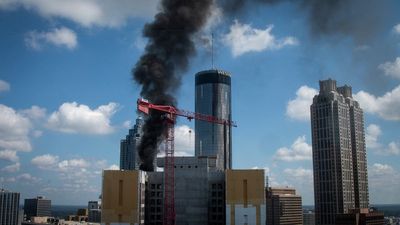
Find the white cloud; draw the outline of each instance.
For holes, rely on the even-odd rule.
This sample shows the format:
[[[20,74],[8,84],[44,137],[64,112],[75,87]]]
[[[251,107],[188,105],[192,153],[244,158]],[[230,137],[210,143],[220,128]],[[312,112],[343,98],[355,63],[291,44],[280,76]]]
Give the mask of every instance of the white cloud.
[[[28,118],[25,117],[21,114],[17,112],[13,109],[7,106],[0,104],[0,150],[26,151],[31,151],[32,147],[31,146],[30,141],[28,136],[31,128],[31,124]]]
[[[381,144],[378,143],[378,139],[382,132],[379,126],[375,124],[371,124],[367,127],[365,136],[366,146],[369,148],[376,148],[380,147]]]
[[[9,172],[11,173],[16,172],[20,170],[20,164],[21,163],[17,162],[16,163],[5,167],[0,170],[2,171]]]
[[[60,171],[67,172],[76,169],[83,169],[89,167],[90,163],[83,159],[72,159],[70,160],[64,160],[58,163],[58,168]]]
[[[313,171],[309,169],[305,169],[301,167],[300,167],[296,169],[290,169],[288,168],[284,170],[285,175],[289,176],[295,179],[300,180],[306,181],[308,182],[312,180],[313,178]]]
[[[64,27],[60,27],[62,28],[56,28],[48,32],[42,32],[34,31],[28,32],[25,38],[25,42],[27,46],[35,50],[40,50],[42,49],[44,44],[46,43],[61,47],[65,47],[72,50],[72,49],[76,48],[78,44],[77,37],[76,33],[72,30],[68,28]]]
[[[378,175],[389,174],[393,174],[394,170],[391,166],[386,164],[374,163],[370,169],[370,174],[373,175]]]
[[[34,119],[41,119],[45,117],[46,115],[46,109],[44,108],[38,107],[40,106],[33,105],[31,108],[27,109],[21,111],[21,115],[22,114],[29,118]]]
[[[361,106],[367,113],[376,114],[380,117],[386,120],[400,121],[400,85],[390,91],[386,93],[382,96],[377,97],[367,92],[363,91],[360,91],[356,94],[352,96],[359,102]]]
[[[400,24],[398,24],[394,26],[393,29],[394,32],[400,35]]]
[[[0,80],[0,92],[5,92],[10,90],[10,84],[7,82],[3,80]]]
[[[288,102],[286,110],[286,115],[291,118],[296,120],[303,121],[309,121],[310,119],[310,106],[312,103],[313,97],[319,92],[315,89],[304,85],[299,88],[296,93],[296,98]]]
[[[0,9],[14,9],[19,7],[23,7],[27,10],[33,11],[46,18],[60,18],[67,19],[86,27],[96,26],[117,27],[125,24],[129,18],[138,17],[143,17],[148,18],[152,16],[156,13],[159,0],[149,0],[145,1],[139,0],[84,0],[86,1],[78,0],[17,0],[13,1],[3,0],[0,3]]]
[[[390,142],[388,145],[388,148],[386,150],[387,154],[392,155],[400,155],[400,148],[399,144],[394,142]]]
[[[372,150],[376,153],[382,155],[400,155],[400,148],[398,143],[392,141],[386,146],[383,144],[379,142],[379,138],[382,134],[381,128],[377,125],[375,124],[371,124],[366,128],[365,139],[367,148]]]
[[[119,170],[119,166],[115,164],[111,165],[111,166],[106,169],[108,170]]]
[[[132,122],[133,121],[127,120],[123,122],[122,127],[126,128],[127,129],[133,128],[132,127]]]
[[[112,102],[106,105],[102,105],[97,108],[92,110],[88,106],[74,102],[70,103],[68,102],[62,104],[57,111],[52,113],[48,119],[47,126],[51,129],[67,133],[99,134],[101,135],[106,134],[112,133],[114,130],[110,123],[111,123],[110,119],[117,110],[118,104]]]
[[[195,134],[193,129],[186,125],[181,125],[179,126],[175,126],[175,155],[178,156],[193,156],[194,154],[194,140]]]
[[[9,150],[5,149],[7,150],[1,150],[0,153],[0,159],[7,160],[12,162],[16,162],[19,161],[19,157],[17,156],[16,151]]]
[[[378,203],[392,204],[400,201],[400,197],[398,194],[398,190],[400,190],[400,172],[398,171],[390,165],[381,163],[375,163],[371,166],[369,166],[368,172],[371,201],[380,204]]]
[[[58,162],[59,158],[58,156],[54,156],[49,154],[45,154],[45,155],[38,156],[33,158],[31,161],[31,163],[42,169],[50,169]]]
[[[386,62],[382,64],[381,64],[377,67],[382,70],[382,72],[383,70],[385,75],[400,79],[400,57],[398,57],[392,62]]]
[[[297,138],[290,148],[284,147],[278,149],[275,154],[274,158],[278,160],[287,161],[296,161],[307,160],[311,160],[312,154],[312,148],[306,141],[306,139],[304,135]]]
[[[231,51],[234,57],[236,57],[249,52],[260,52],[266,50],[276,50],[281,48],[285,46],[295,45],[299,44],[298,43],[297,39],[293,37],[287,37],[278,40],[271,32],[273,28],[273,25],[269,25],[265,30],[253,28],[248,24],[242,24],[235,20],[234,24],[230,28],[230,32],[224,36],[223,40],[225,44],[231,48]]]
[[[16,180],[28,182],[37,182],[41,180],[42,179],[33,176],[28,173],[24,173],[16,177]]]

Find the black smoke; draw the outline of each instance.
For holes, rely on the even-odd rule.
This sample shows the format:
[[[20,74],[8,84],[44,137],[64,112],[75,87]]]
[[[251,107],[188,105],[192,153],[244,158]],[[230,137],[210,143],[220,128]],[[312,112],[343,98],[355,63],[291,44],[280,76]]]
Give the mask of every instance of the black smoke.
[[[233,17],[241,13],[250,13],[252,8],[262,4],[273,5],[283,3],[288,3],[296,5],[298,9],[306,13],[310,27],[310,31],[313,36],[319,38],[324,36],[339,35],[344,35],[353,38],[356,43],[361,45],[370,40],[382,30],[384,20],[393,5],[393,1],[386,0],[380,1],[350,0],[219,0],[219,3],[223,9],[224,13],[229,17]]]
[[[210,10],[213,0],[162,0],[160,4],[160,11],[155,17],[153,22],[145,25],[143,32],[143,36],[148,38],[148,43],[145,49],[145,53],[140,58],[132,72],[134,80],[142,87],[141,96],[146,99],[155,104],[170,105],[175,106],[177,103],[174,95],[181,83],[181,78],[184,71],[188,68],[189,62],[189,58],[196,54],[195,45],[192,40],[193,36],[202,28],[210,14]],[[157,150],[158,146],[162,140],[167,127],[163,117],[163,113],[151,111],[144,124],[143,129],[143,135],[140,143],[138,147],[138,153],[141,160],[141,164],[140,169],[147,171],[154,171],[153,161],[157,154]]]
[[[386,13],[393,9],[393,1],[361,0],[161,0],[159,13],[155,17],[153,22],[145,25],[143,32],[143,36],[149,39],[144,53],[140,58],[132,72],[134,80],[142,87],[141,96],[151,102],[156,104],[171,105],[175,106],[177,102],[174,96],[181,83],[181,77],[188,67],[190,58],[195,55],[196,51],[193,37],[200,31],[210,17],[212,8],[216,5],[222,9],[224,16],[230,19],[241,13],[251,13],[251,9],[261,4],[272,5],[283,3],[294,4],[300,10],[306,14],[312,37],[319,38],[338,36],[350,37],[354,42],[356,47],[362,47],[370,42],[382,31],[382,23],[386,17]],[[154,170],[153,162],[159,145],[162,140],[167,127],[164,121],[162,113],[151,111],[143,127],[142,141],[138,147],[138,151],[141,161],[141,169],[148,171]],[[376,61],[391,55],[389,51],[384,51],[377,49],[377,54],[381,51],[382,55],[376,56]],[[372,67],[376,69],[376,65],[371,63]]]

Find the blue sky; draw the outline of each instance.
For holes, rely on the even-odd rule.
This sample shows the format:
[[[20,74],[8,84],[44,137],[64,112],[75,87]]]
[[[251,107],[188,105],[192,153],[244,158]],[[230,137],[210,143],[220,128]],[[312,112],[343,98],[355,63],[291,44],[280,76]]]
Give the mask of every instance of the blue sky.
[[[142,53],[147,40],[140,35],[144,24],[151,21],[157,10],[158,1],[54,1],[0,0],[0,186],[21,193],[23,198],[44,195],[53,200],[53,204],[84,204],[97,198],[101,191],[101,169],[117,168],[119,161],[119,143],[136,119],[136,102],[141,88],[133,82],[130,72]],[[383,16],[378,24],[366,24],[376,29],[367,29],[363,35],[370,37],[360,42],[352,32],[341,32],[318,35],[313,34],[307,11],[289,3],[249,7],[247,13],[229,15],[220,7],[213,7],[213,13],[206,27],[194,37],[198,51],[184,75],[182,85],[177,91],[178,107],[194,111],[194,73],[211,67],[209,45],[202,42],[214,33],[215,66],[232,74],[233,119],[239,123],[233,134],[233,168],[265,168],[273,186],[294,186],[303,197],[303,204],[313,204],[312,169],[309,106],[318,88],[318,81],[330,77],[337,80],[338,85],[351,84],[354,96],[365,110],[365,126],[367,146],[370,195],[370,203],[400,203],[400,164],[400,14],[400,2],[393,0],[381,4],[392,6],[383,12],[372,12]],[[180,119],[177,128],[177,152],[182,155],[193,154],[194,135],[187,130],[194,128],[194,123]]]

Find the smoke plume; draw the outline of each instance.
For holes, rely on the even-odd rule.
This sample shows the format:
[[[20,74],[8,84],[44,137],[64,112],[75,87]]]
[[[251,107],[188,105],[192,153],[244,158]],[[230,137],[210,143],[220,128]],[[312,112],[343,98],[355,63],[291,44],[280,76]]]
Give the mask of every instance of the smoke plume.
[[[143,54],[132,71],[134,80],[142,87],[141,96],[146,99],[155,104],[172,105],[176,105],[175,92],[180,85],[182,75],[189,65],[189,58],[195,54],[195,47],[192,38],[204,25],[210,13],[210,8],[213,2],[212,0],[161,0],[160,11],[155,17],[153,22],[145,25],[143,32],[143,36],[148,38],[148,43]],[[158,146],[162,140],[167,127],[163,120],[163,113],[151,111],[143,126],[143,135],[140,143],[138,147],[138,153],[141,160],[141,164],[140,169],[147,171],[154,171],[153,161],[157,154],[157,150]]]
[[[251,12],[250,8],[260,4],[267,4],[272,5],[280,3],[289,3],[297,5],[299,9],[303,11],[307,14],[311,32],[314,37],[321,37],[321,35],[346,35],[354,38],[354,41],[361,45],[379,32],[382,27],[383,20],[391,5],[390,1],[376,1],[354,0],[220,0],[220,4],[224,10],[224,13],[231,17],[239,13]]]
[[[161,0],[159,13],[155,17],[153,22],[145,25],[143,32],[143,36],[149,39],[144,53],[140,58],[132,72],[134,80],[142,87],[141,96],[154,104],[177,105],[174,95],[180,84],[182,75],[188,67],[190,57],[194,56],[196,52],[195,45],[192,40],[195,34],[199,32],[211,16],[211,10],[215,3],[221,8],[225,17],[232,18],[239,13],[251,12],[250,8],[262,3],[271,5],[282,3],[294,4],[308,16],[308,22],[312,36],[318,37],[342,35],[353,39],[356,46],[363,46],[376,36],[382,28],[381,23],[387,11],[391,7],[389,1],[341,0]],[[151,111],[143,127],[143,134],[138,150],[141,161],[141,169],[148,171],[154,170],[153,161],[157,154],[158,147],[166,130],[166,126],[163,122],[163,113]],[[389,52],[385,52],[386,58]]]

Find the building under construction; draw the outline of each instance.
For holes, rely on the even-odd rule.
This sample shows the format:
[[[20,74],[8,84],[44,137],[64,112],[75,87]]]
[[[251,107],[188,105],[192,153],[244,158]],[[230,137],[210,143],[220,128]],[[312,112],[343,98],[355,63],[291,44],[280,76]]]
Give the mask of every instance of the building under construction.
[[[195,120],[195,155],[191,157],[165,157],[156,159],[160,171],[146,172],[136,170],[104,171],[103,176],[102,202],[103,206],[102,224],[149,224],[153,225],[172,224],[182,225],[229,224],[249,224],[260,225],[266,223],[266,217],[264,183],[264,170],[232,170],[231,99],[231,78],[229,73],[219,70],[208,70],[197,73],[195,79],[195,114],[176,113]],[[170,181],[173,180],[173,209],[170,208],[171,204],[165,204],[166,195],[172,195],[167,189]],[[169,220],[166,220],[166,213],[170,214]],[[127,162],[127,164],[136,165],[136,162]],[[128,151],[132,154],[136,154],[136,151]],[[128,158],[136,159],[136,157],[124,156]],[[214,122],[211,118],[217,118]],[[172,162],[173,168],[169,168]]]

